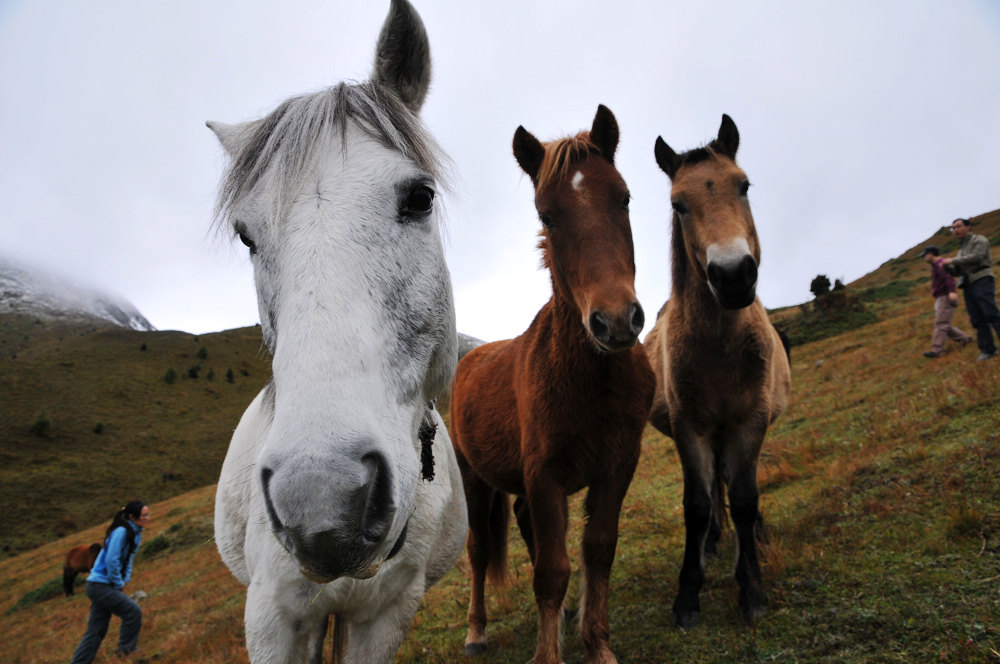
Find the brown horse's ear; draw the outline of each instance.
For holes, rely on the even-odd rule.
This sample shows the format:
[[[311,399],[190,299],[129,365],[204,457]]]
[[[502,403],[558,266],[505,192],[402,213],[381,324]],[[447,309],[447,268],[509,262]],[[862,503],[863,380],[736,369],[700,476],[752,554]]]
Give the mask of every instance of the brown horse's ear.
[[[376,48],[374,71],[372,77],[373,81],[394,90],[406,106],[415,113],[419,112],[430,84],[431,66],[429,42],[424,26],[417,12],[407,0],[392,0],[389,12],[382,27]]]
[[[659,135],[655,142],[654,149],[654,153],[656,161],[659,166],[668,176],[672,181],[680,165],[680,158]]]
[[[615,116],[607,107],[602,104],[597,109],[590,134],[591,141],[600,149],[601,153],[609,162],[613,163],[615,153],[620,137],[619,128]]]
[[[545,153],[545,149],[541,142],[520,125],[515,132],[513,140],[513,153],[518,163],[524,171],[531,179],[533,183],[537,183],[538,175]]]
[[[739,132],[733,120],[727,114],[723,114],[718,136],[714,142],[716,150],[729,157],[734,160],[739,146]]]

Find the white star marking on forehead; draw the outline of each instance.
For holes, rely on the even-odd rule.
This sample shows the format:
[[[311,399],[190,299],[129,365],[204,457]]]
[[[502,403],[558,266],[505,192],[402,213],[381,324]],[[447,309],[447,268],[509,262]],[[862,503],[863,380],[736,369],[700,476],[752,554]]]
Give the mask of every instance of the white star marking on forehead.
[[[582,189],[581,184],[584,176],[581,171],[577,171],[574,175],[571,181],[572,186],[574,190],[579,191]]]

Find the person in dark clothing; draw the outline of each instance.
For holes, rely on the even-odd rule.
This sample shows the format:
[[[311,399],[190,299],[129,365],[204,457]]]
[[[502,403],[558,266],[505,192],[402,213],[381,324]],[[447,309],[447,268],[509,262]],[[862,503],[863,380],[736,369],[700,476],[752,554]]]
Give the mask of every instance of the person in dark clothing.
[[[965,302],[971,323],[977,332],[977,344],[980,350],[980,354],[976,361],[982,361],[995,357],[998,353],[991,329],[1000,337],[1000,312],[997,307],[995,295],[995,278],[993,274],[989,240],[985,237],[971,232],[971,220],[959,218],[952,223],[952,232],[960,241],[959,251],[955,257],[942,259],[942,264],[953,274],[959,275],[958,287],[963,289]]]
[[[141,607],[121,591],[131,578],[133,560],[141,542],[141,532],[150,521],[150,509],[141,501],[132,501],[118,511],[107,530],[103,547],[94,564],[87,581],[86,592],[92,603],[86,631],[74,654],[72,664],[91,664],[108,630],[112,613],[122,619],[117,655],[127,655],[136,649],[142,620]]]

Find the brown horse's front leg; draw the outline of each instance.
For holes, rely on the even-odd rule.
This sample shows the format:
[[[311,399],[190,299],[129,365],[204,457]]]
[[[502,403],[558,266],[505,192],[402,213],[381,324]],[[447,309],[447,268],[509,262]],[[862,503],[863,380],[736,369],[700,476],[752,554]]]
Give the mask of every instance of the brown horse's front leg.
[[[609,581],[617,545],[620,510],[634,471],[634,462],[619,470],[609,483],[590,487],[584,504],[587,521],[584,528],[582,548],[584,567],[584,585],[581,601],[580,631],[587,655],[587,664],[616,664],[617,660],[610,649],[608,605]]]
[[[527,487],[527,499],[531,515],[531,523],[535,547],[533,587],[539,614],[538,632],[534,664],[561,664],[560,643],[562,608],[570,576],[570,565],[566,547],[566,537],[568,513],[566,492],[552,481],[551,477],[543,477],[537,482]]]

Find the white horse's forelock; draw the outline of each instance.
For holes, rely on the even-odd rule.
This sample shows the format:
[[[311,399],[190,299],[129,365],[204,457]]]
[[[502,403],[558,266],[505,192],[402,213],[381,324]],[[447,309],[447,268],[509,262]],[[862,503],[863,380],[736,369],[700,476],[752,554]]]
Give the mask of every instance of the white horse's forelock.
[[[233,157],[223,179],[216,205],[216,219],[220,224],[227,220],[234,209],[255,187],[264,176],[270,178],[277,194],[267,217],[274,224],[284,215],[301,174],[313,158],[315,146],[324,144],[322,139],[332,130],[338,129],[342,140],[346,138],[346,124],[352,121],[368,135],[414,162],[432,176],[441,187],[449,188],[451,165],[447,156],[419,120],[394,93],[368,80],[362,83],[342,83],[316,93],[290,98],[267,116],[258,121],[240,150]]]

